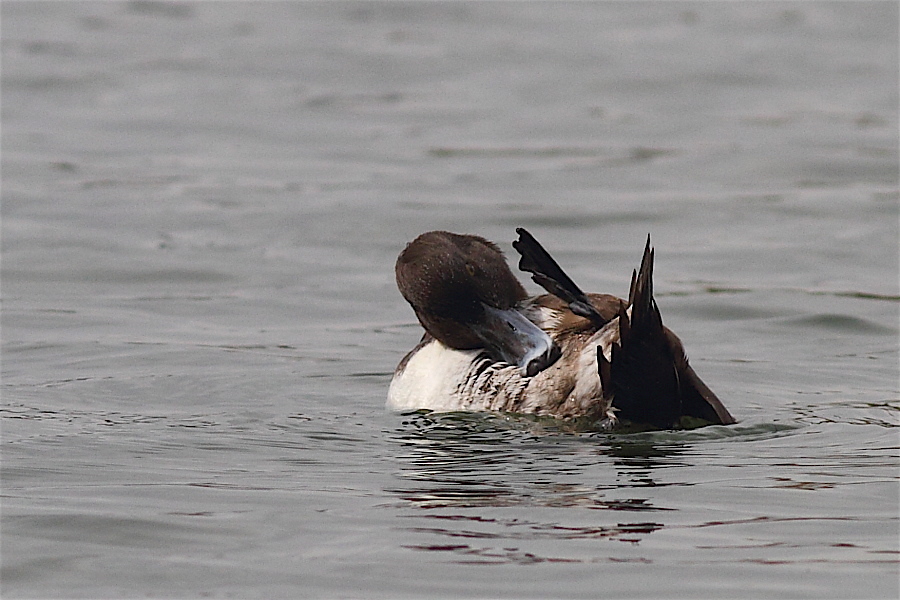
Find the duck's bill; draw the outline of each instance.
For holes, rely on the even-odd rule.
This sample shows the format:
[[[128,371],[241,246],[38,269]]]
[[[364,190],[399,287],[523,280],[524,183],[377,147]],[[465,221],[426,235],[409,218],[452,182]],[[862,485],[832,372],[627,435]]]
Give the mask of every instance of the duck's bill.
[[[473,326],[473,330],[490,354],[496,359],[518,366],[524,375],[531,377],[552,365],[561,356],[561,351],[548,334],[534,324],[515,309],[507,309],[503,310],[483,305],[486,318],[480,323]]]

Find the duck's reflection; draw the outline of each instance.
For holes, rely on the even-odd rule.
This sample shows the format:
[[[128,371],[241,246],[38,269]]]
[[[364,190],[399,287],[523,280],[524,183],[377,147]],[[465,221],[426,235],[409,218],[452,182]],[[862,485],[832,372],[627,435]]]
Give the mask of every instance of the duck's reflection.
[[[642,538],[663,527],[663,514],[672,509],[659,505],[648,488],[663,486],[654,476],[654,470],[681,465],[678,456],[683,450],[680,444],[654,442],[653,436],[619,436],[607,433],[562,431],[570,426],[536,419],[480,414],[451,414],[439,415],[415,413],[404,416],[391,437],[398,447],[395,484],[387,491],[398,500],[392,505],[406,521],[402,529],[431,538],[425,543],[408,544],[410,549],[449,552],[458,560],[486,562],[536,562],[567,558],[521,549],[520,544],[550,545],[567,540],[605,539],[638,544]]]

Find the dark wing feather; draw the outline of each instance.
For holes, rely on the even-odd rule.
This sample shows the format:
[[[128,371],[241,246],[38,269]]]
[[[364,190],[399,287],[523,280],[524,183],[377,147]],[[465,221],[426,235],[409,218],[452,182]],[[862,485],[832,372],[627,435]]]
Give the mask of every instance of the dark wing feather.
[[[582,290],[567,275],[550,255],[525,228],[516,228],[520,238],[512,243],[513,247],[521,256],[518,266],[520,270],[531,273],[534,281],[550,293],[558,297],[568,304],[570,310],[575,314],[589,319],[600,327],[607,322],[600,314]]]

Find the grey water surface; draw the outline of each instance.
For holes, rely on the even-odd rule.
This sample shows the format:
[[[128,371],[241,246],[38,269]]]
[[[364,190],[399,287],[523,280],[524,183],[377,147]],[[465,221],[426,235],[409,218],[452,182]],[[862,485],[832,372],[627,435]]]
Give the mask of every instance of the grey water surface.
[[[900,394],[898,387],[898,4],[894,2],[191,2],[6,2],[2,2],[2,593],[3,598],[245,597],[250,598],[898,598]],[[496,241],[509,253],[516,226],[528,227],[585,290],[624,294],[649,232],[656,247],[656,296],[665,321],[684,341],[695,368],[739,420],[737,426],[643,433],[572,431],[562,424],[506,415],[392,414],[383,407],[393,368],[422,332],[393,283],[393,261],[406,242],[430,228],[476,233]]]

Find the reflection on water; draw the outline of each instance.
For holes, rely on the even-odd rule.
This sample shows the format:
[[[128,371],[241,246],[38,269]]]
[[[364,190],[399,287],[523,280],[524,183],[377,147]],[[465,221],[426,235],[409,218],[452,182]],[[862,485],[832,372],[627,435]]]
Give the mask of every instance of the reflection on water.
[[[765,422],[682,431],[660,431],[631,433],[580,431],[557,421],[526,416],[456,413],[438,414],[421,411],[402,415],[399,425],[388,433],[395,448],[397,471],[386,491],[396,501],[384,506],[397,511],[404,521],[398,528],[410,538],[403,549],[451,555],[450,562],[486,564],[651,562],[640,548],[650,535],[660,531],[718,530],[803,520],[796,517],[773,514],[733,519],[718,518],[718,508],[698,519],[696,512],[705,502],[720,502],[704,496],[703,485],[711,479],[726,478],[735,466],[716,454],[729,444],[764,443],[797,433],[800,425]],[[777,481],[768,486],[810,490],[824,486]],[[572,547],[559,544],[563,541],[587,543],[572,556]],[[624,542],[627,546],[605,546],[600,542]],[[623,554],[615,548],[635,548]],[[521,508],[528,509],[528,518],[523,518]],[[824,522],[813,517],[812,526]],[[699,538],[716,537],[698,533]]]
[[[649,515],[675,510],[658,504],[640,492],[643,488],[667,485],[655,481],[653,469],[685,466],[678,458],[685,445],[669,440],[656,444],[646,435],[633,440],[625,436],[566,431],[566,424],[527,417],[486,414],[445,414],[409,413],[393,436],[393,442],[399,447],[397,485],[386,491],[398,499],[396,508],[416,510],[407,516],[416,522],[406,530],[438,541],[404,545],[411,550],[455,553],[461,562],[497,563],[584,562],[594,558],[555,558],[507,546],[514,541],[567,540],[612,540],[636,544],[665,525]],[[571,523],[569,517],[560,518],[559,509],[586,509],[592,511],[610,511],[611,519],[587,518],[587,524]],[[522,506],[547,510],[552,520],[546,521],[507,516],[507,509]],[[504,545],[474,546],[459,540],[497,540]]]
[[[653,480],[653,469],[687,467],[693,464],[684,454],[697,442],[738,438],[754,440],[776,437],[796,429],[799,425],[771,423],[726,427],[714,427],[689,431],[659,431],[628,434],[584,431],[572,431],[566,423],[532,416],[482,413],[432,413],[420,411],[406,414],[390,440],[400,448],[397,454],[402,479],[422,485],[432,497],[429,506],[441,496],[434,490],[446,488],[450,504],[457,505],[461,498],[472,498],[476,505],[496,506],[501,504],[473,499],[505,497],[513,488],[535,487],[541,490],[540,498],[523,494],[517,489],[512,503],[540,503],[546,505],[589,505],[594,502],[574,502],[571,485],[560,485],[560,475],[572,478],[584,477],[586,468],[603,468],[614,477],[596,483],[591,489],[601,490],[668,485]],[[408,495],[417,491],[412,489],[394,492]],[[597,500],[596,504],[606,507],[609,503]],[[496,477],[485,482],[485,473]],[[618,503],[607,507],[618,508]]]
[[[662,525],[655,523],[626,523],[608,527],[568,527],[552,524],[513,520],[506,522],[475,517],[477,523],[486,523],[504,531],[500,533],[436,527],[428,528],[410,528],[410,531],[426,534],[433,534],[455,538],[467,538],[510,541],[549,538],[556,540],[590,540],[605,539],[636,544],[646,535],[660,529]],[[452,562],[463,564],[505,564],[509,563],[528,564],[546,562],[574,563],[597,562],[593,559],[541,556],[532,552],[524,551],[518,547],[505,545],[499,548],[493,546],[479,547],[462,543],[404,545],[409,550],[432,552],[446,552],[461,555]],[[431,518],[457,520],[469,518],[454,515],[445,517],[436,515]],[[639,558],[629,562],[650,562],[646,559]]]

